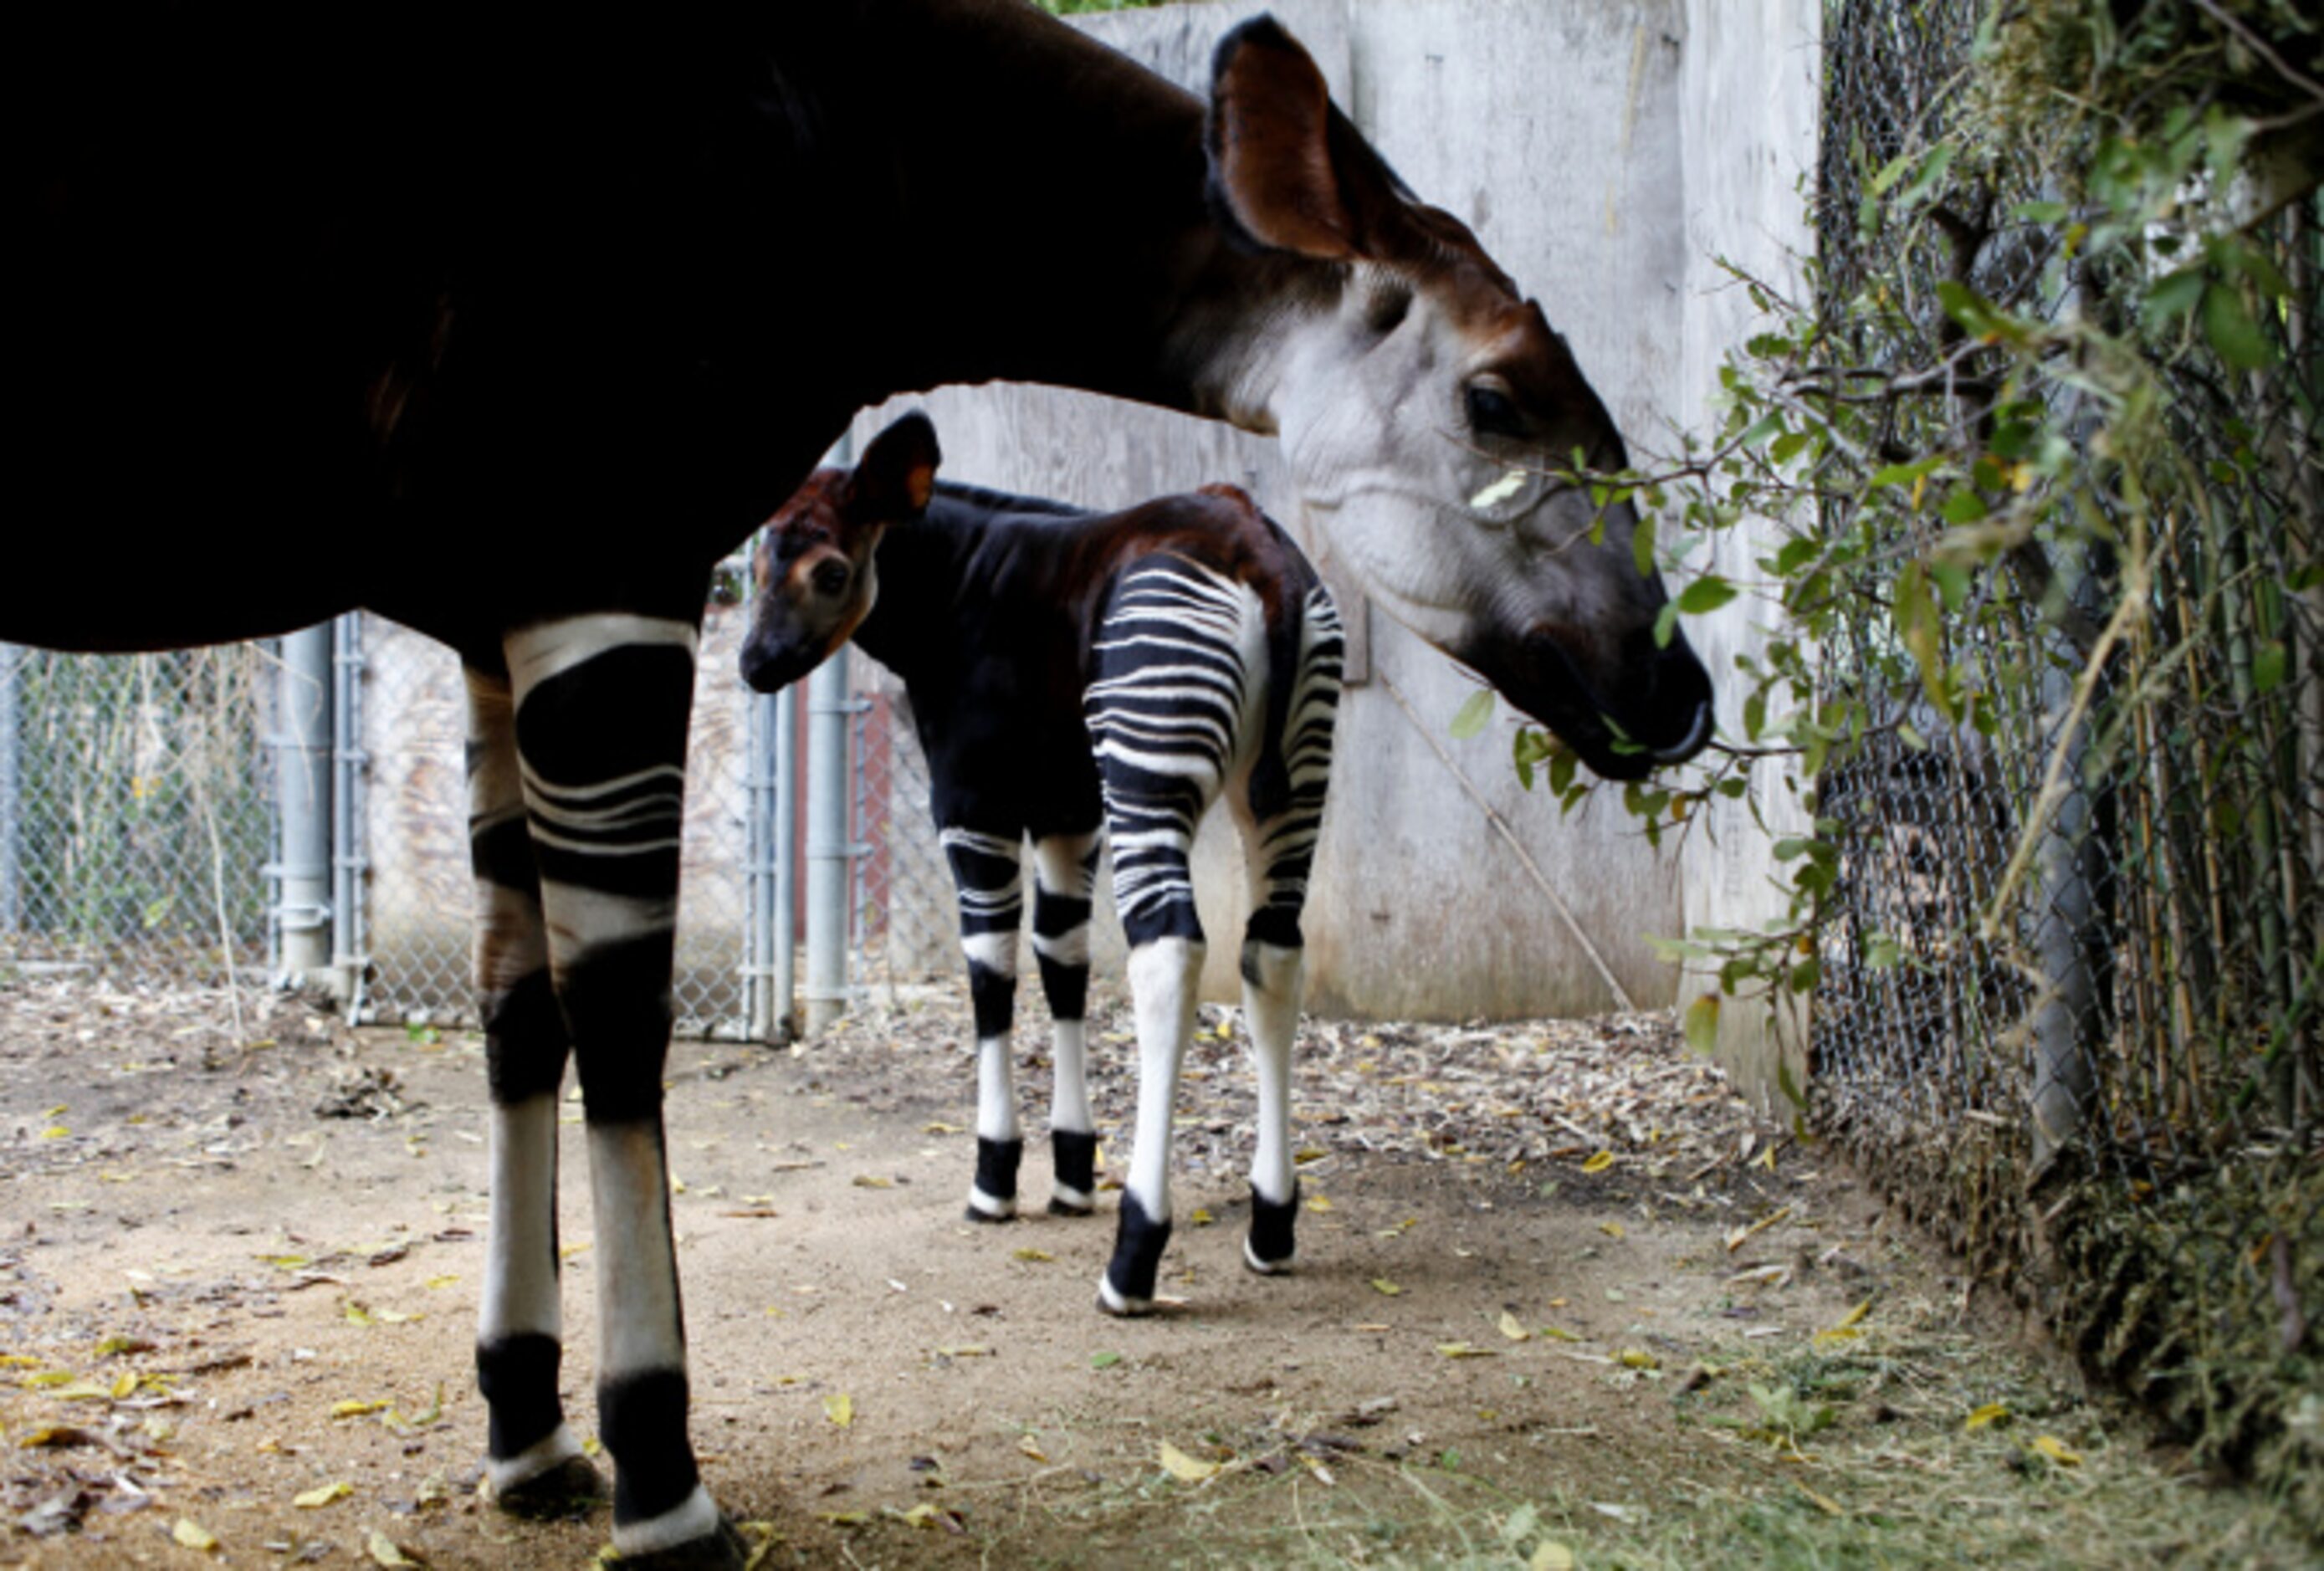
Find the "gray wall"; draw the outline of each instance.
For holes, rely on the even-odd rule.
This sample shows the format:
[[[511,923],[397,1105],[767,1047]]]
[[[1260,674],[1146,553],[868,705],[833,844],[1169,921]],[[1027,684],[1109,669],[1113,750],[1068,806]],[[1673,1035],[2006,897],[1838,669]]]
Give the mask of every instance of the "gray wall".
[[[861,440],[903,406],[924,406],[937,421],[952,476],[1102,507],[1224,478],[1246,485],[1310,546],[1369,644],[1370,676],[1344,704],[1327,830],[1310,904],[1310,1007],[1319,1013],[1446,1018],[1600,1012],[1614,1000],[1576,938],[1385,688],[1392,683],[1492,807],[1505,817],[1624,987],[1640,1005],[1669,1004],[1677,979],[1645,939],[1678,931],[1683,919],[1675,857],[1653,854],[1610,800],[1563,821],[1553,804],[1519,788],[1508,762],[1508,716],[1466,743],[1445,734],[1472,680],[1380,614],[1367,615],[1298,514],[1272,443],[1218,425],[1075,393],[993,384],[901,399],[858,421]],[[1198,88],[1218,34],[1261,8],[1271,9],[1315,54],[1339,100],[1417,193],[1471,223],[1492,254],[1541,300],[1635,444],[1666,446],[1682,368],[1687,243],[1679,102],[1683,20],[1675,0],[1277,0],[1267,7],[1238,1],[1084,18],[1087,32]],[[1222,813],[1202,852],[1204,911],[1213,938],[1210,995],[1234,996],[1233,956],[1243,914],[1238,861]]]
[[[1813,251],[1803,178],[1816,159],[1822,0],[1685,0],[1690,43],[1683,79],[1681,126],[1688,171],[1684,336],[1686,353],[1676,409],[1688,429],[1709,431],[1716,424],[1717,367],[1723,353],[1765,328],[1748,295],[1716,262],[1720,256],[1798,301],[1808,297],[1799,260]],[[1690,927],[1752,927],[1780,918],[1787,904],[1768,851],[1770,836],[1797,833],[1807,817],[1779,759],[1760,759],[1754,766],[1753,785],[1766,829],[1741,803],[1720,800],[1708,815],[1710,834],[1690,842],[1685,868],[1685,917]],[[1775,1102],[1777,1064],[1789,1061],[1797,1084],[1804,1087],[1804,1010],[1781,1012],[1738,999],[1721,1008],[1718,1058],[1765,1104]],[[1734,657],[1765,641],[1761,608],[1748,596],[1695,624],[1691,633],[1714,675],[1731,670]],[[1775,549],[1766,521],[1748,520],[1717,542],[1702,564],[1744,582],[1756,576],[1753,562]],[[1739,737],[1740,689],[1729,680],[1720,692],[1721,723]],[[1710,978],[1690,977],[1681,989],[1688,996],[1714,989]]]

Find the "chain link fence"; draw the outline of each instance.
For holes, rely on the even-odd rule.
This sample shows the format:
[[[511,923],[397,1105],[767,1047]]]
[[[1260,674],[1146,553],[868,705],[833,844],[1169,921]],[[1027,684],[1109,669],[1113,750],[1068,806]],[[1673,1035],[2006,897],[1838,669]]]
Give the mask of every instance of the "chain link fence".
[[[122,981],[209,983],[266,966],[270,952],[269,874],[274,849],[270,732],[277,688],[272,648],[245,645],[157,655],[90,657],[0,645],[0,961],[16,968],[90,970]]]
[[[2324,969],[2324,471],[2319,471],[2319,210],[2313,196],[2264,219],[2254,236],[2293,285],[2287,308],[2258,321],[2272,351],[2264,369],[2224,365],[2198,341],[2168,359],[2167,430],[2218,482],[2198,505],[2161,513],[2144,550],[2142,631],[2110,643],[2099,632],[2116,603],[2143,591],[2106,545],[2038,541],[2017,546],[2020,607],[1968,620],[1953,650],[1980,697],[1967,722],[1951,724],[1923,701],[1877,699],[1869,745],[1818,781],[1817,809],[1845,846],[1827,910],[1812,1031],[1812,1118],[1969,1256],[1975,1281],[2002,1281],[2041,1309],[2090,1369],[2130,1386],[2170,1419],[2202,1459],[2255,1470],[2324,1533],[2324,1120],[2318,978]],[[2043,314],[2116,310],[2100,280],[2050,263],[2070,226],[2012,218],[2063,196],[2027,159],[1941,172],[1936,233],[1863,222],[1877,171],[1941,141],[1963,109],[1984,5],[1967,0],[1876,0],[1831,6],[1818,221],[1823,306],[1846,364],[1928,366],[1960,350],[1935,298],[1946,280]],[[1828,655],[1832,673],[1898,668],[1899,617],[1870,604]],[[1925,321],[1923,340],[1852,338],[1867,293],[1907,305],[1880,319]],[[1961,362],[1961,409],[1978,399],[1972,360]]]
[[[465,772],[466,700],[460,661],[446,647],[380,617],[364,615],[341,642],[342,706],[352,711],[361,767],[353,772],[355,844],[342,849],[354,864],[358,893],[345,960],[362,979],[354,1005],[359,1021],[474,1026],[470,928],[473,883],[469,870]],[[748,1034],[744,994],[748,941],[749,813],[752,805],[751,695],[734,675],[745,617],[739,608],[714,604],[704,623],[687,764],[687,810],[674,990],[679,1037],[738,1040]]]

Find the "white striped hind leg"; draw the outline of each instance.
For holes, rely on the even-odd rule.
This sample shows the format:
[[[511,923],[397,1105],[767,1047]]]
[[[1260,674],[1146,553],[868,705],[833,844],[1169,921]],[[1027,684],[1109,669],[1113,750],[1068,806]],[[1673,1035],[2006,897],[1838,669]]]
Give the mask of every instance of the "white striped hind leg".
[[[1014,1086],[1011,1036],[1022,910],[1021,835],[1014,831],[995,834],[956,825],[943,829],[940,839],[955,883],[977,1043],[977,1163],[965,1214],[971,1222],[1003,1223],[1016,1217],[1018,1180],[1023,1147]]]
[[[475,882],[475,967],[492,1101],[490,1225],[475,1361],[479,1385],[490,1411],[486,1473],[495,1503],[518,1515],[560,1515],[604,1495],[604,1484],[566,1422],[560,1400],[561,1317],[557,1226],[558,1100],[569,1047],[551,984],[546,937],[516,754],[508,680],[471,667],[466,673],[471,857]]]
[[[1244,1261],[1252,1271],[1269,1275],[1287,1271],[1293,1263],[1298,1192],[1290,1134],[1290,1058],[1304,977],[1304,942],[1300,923],[1325,808],[1340,691],[1343,639],[1341,624],[1328,594],[1318,586],[1308,594],[1303,610],[1298,668],[1284,716],[1278,768],[1253,768],[1229,791],[1245,851],[1250,911],[1240,960],[1245,1013],[1257,1082],[1257,1135],[1251,1172],[1253,1220],[1244,1245]]]
[[[1173,1114],[1184,1049],[1191,1037],[1204,947],[1188,861],[1197,825],[1231,772],[1241,739],[1251,735],[1250,671],[1265,669],[1257,602],[1241,587],[1182,558],[1151,558],[1125,572],[1093,646],[1095,672],[1084,701],[1103,788],[1117,904],[1130,947],[1129,968],[1139,1048],[1139,1096],[1135,1139],[1120,1212],[1114,1252],[1100,1287],[1099,1306],[1109,1313],[1135,1314],[1149,1308],[1172,1224],[1168,1187]]]
[[[701,1483],[687,1435],[688,1391],[680,1293],[669,1218],[661,1082],[669,1042],[687,730],[692,694],[696,629],[687,622],[601,614],[540,624],[511,635],[505,643],[514,700],[514,729],[555,991],[580,1076],[591,1162],[596,1297],[599,1305],[598,1429],[614,1466],[613,1542],[625,1566],[740,1567],[746,1555]]]
[[[1290,1135],[1290,1059],[1304,977],[1304,948],[1294,908],[1286,930],[1280,908],[1266,904],[1267,876],[1256,860],[1260,835],[1255,830],[1246,835],[1247,854],[1251,855],[1252,914],[1240,956],[1245,1019],[1257,1085],[1256,1141],[1251,1168],[1252,1222],[1244,1243],[1244,1262],[1255,1272],[1272,1275],[1290,1271],[1296,1251],[1295,1230],[1298,1194]]]
[[[1045,836],[1035,844],[1036,885],[1033,946],[1053,1024],[1051,1130],[1053,1182],[1048,1208],[1053,1215],[1088,1215],[1094,1206],[1096,1137],[1087,1094],[1085,1014],[1090,962],[1090,924],[1100,836],[1092,834]]]

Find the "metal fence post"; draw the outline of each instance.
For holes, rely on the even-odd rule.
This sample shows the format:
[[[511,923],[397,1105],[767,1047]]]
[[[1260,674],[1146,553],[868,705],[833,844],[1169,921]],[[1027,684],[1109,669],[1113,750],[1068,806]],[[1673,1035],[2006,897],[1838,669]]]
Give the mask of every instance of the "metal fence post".
[[[852,706],[847,698],[847,650],[844,647],[814,670],[808,679],[807,835],[806,1034],[811,1038],[826,1029],[844,1012],[847,992],[848,897],[850,882],[848,734]]]
[[[362,613],[348,613],[333,623],[333,778],[331,855],[332,869],[332,967],[346,1016],[352,1023],[362,1019],[366,967],[364,807],[362,780],[366,759],[363,749],[360,684],[364,661]]]
[[[22,910],[19,828],[22,807],[18,693],[21,650],[0,644],[0,932],[14,933],[20,926]]]
[[[289,984],[324,980],[331,961],[333,709],[334,685],[333,628],[325,623],[284,636],[277,683],[275,789],[280,833],[275,928],[280,936],[279,975]]]
[[[748,892],[749,933],[746,971],[747,1029],[751,1040],[779,1046],[795,1036],[795,838],[797,776],[795,690],[788,688],[777,695],[755,697],[750,708],[748,838]]]
[[[797,979],[798,824],[800,774],[798,742],[798,688],[794,684],[775,697],[772,714],[775,727],[773,816],[776,833],[772,888],[774,905],[771,936],[774,947],[773,1003],[783,1040],[797,1038],[799,1023],[797,1012]]]

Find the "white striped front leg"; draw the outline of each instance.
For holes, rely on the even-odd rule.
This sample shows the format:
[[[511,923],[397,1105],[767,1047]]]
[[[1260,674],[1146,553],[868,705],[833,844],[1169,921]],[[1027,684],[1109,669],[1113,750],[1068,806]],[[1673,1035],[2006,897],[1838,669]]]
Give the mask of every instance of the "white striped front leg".
[[[1022,1141],[1016,1101],[1011,1040],[1022,909],[1021,836],[1015,832],[997,833],[954,825],[943,829],[939,839],[954,879],[977,1044],[977,1162],[965,1214],[972,1222],[996,1223],[1015,1219]]]
[[[1090,964],[1090,928],[1100,836],[1089,834],[1042,836],[1035,845],[1036,883],[1032,941],[1052,1021],[1053,1086],[1050,1120],[1053,1167],[1050,1214],[1061,1215],[1090,1215],[1094,1205],[1096,1135],[1088,1101],[1086,1072],[1086,1005]]]
[[[489,1411],[487,1475],[496,1504],[518,1515],[559,1515],[604,1495],[604,1484],[564,1419],[558,1387],[562,1348],[557,1228],[558,1100],[568,1046],[551,986],[548,951],[515,748],[512,695],[506,679],[472,668],[467,671],[469,824],[475,888],[475,968],[492,1102],[490,1219],[475,1363]]]
[[[597,1390],[600,1435],[614,1464],[613,1543],[627,1565],[739,1567],[743,1548],[701,1485],[687,1428],[688,1397],[681,1304],[669,1216],[660,1096],[669,1038],[687,733],[693,686],[696,629],[685,623],[606,614],[549,624],[509,636],[507,652],[515,700],[515,733],[557,997],[571,1035],[588,1125],[600,1337]]]

